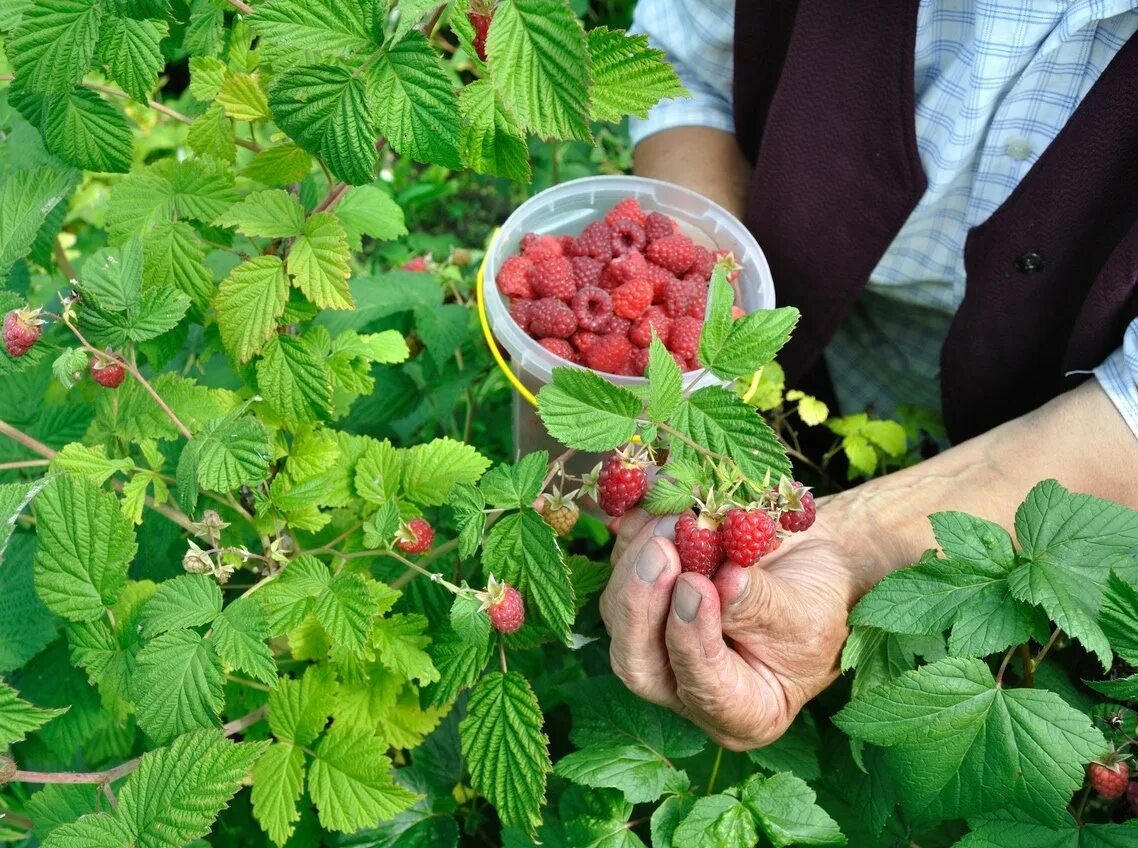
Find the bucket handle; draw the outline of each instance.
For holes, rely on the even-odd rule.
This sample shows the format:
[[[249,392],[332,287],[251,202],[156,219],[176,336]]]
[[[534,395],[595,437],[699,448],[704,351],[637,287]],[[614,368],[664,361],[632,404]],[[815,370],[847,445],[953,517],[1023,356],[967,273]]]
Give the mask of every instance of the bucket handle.
[[[484,275],[492,243],[498,232],[496,229],[491,235],[487,245],[485,254],[476,276],[476,306],[481,327],[490,351],[499,368],[516,391],[529,403],[536,408],[538,400],[520,380],[507,363],[491,331],[485,307],[484,284]]]

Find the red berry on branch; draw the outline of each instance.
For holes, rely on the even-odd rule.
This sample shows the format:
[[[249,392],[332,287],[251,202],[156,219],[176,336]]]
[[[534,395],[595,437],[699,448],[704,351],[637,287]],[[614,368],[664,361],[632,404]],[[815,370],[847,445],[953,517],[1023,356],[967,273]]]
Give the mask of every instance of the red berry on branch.
[[[618,454],[614,454],[603,462],[597,481],[598,504],[604,512],[613,517],[621,516],[640,502],[647,490],[648,483],[646,470],[643,465]]]
[[[689,511],[680,516],[675,527],[675,543],[683,572],[693,572],[701,574],[710,579],[714,577],[723,561],[724,553],[721,535],[717,520],[706,514],[701,514],[698,518]]]
[[[425,272],[429,270],[425,256],[419,256],[411,259],[404,263],[401,267],[402,270],[417,272]]]
[[[491,575],[489,579],[484,602],[491,624],[500,633],[513,633],[521,628],[525,620],[525,609],[523,600],[517,589],[505,582],[499,582]]]
[[[1088,768],[1088,778],[1091,785],[1098,794],[1107,799],[1114,799],[1119,797],[1127,790],[1129,775],[1129,767],[1127,761],[1108,763],[1092,762]]]
[[[779,522],[783,529],[792,532],[800,532],[806,530],[814,523],[816,512],[816,506],[813,494],[799,482],[793,481],[791,485],[799,507],[786,510],[779,516]]]
[[[423,518],[414,518],[405,525],[397,532],[396,541],[397,546],[404,552],[414,554],[426,553],[432,547],[435,533],[432,527]]]
[[[121,385],[125,377],[125,369],[119,361],[104,361],[96,359],[91,362],[90,372],[94,381],[105,388],[116,389]]]
[[[17,358],[24,356],[36,343],[42,334],[44,321],[40,317],[41,309],[20,308],[9,311],[3,318],[3,344],[5,349],[10,356]]]
[[[720,528],[724,551],[727,558],[744,568],[754,565],[769,550],[777,529],[774,520],[763,510],[731,509],[725,516]]]
[[[579,509],[574,502],[565,500],[562,496],[556,496],[546,499],[540,514],[554,531],[557,536],[566,536],[573,528],[579,519]]]

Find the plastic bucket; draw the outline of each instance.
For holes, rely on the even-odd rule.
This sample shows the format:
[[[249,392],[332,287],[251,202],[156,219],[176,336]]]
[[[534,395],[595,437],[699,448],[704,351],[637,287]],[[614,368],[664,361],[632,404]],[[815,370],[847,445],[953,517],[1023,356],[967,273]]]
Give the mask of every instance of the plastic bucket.
[[[774,287],[766,257],[749,231],[728,211],[696,192],[665,182],[631,176],[597,176],[573,180],[542,191],[517,208],[504,223],[491,244],[484,265],[483,291],[488,323],[493,336],[508,353],[516,376],[535,395],[551,378],[553,367],[580,367],[546,350],[519,327],[508,313],[507,302],[497,289],[494,275],[506,259],[518,252],[521,239],[528,232],[576,235],[589,223],[602,217],[617,201],[635,196],[646,212],[658,211],[675,218],[684,234],[710,250],[730,250],[742,268],[736,283],[738,305],[748,312],[775,307]],[[514,394],[514,438],[520,454],[546,448],[554,457],[565,449],[547,435],[531,404]],[[605,378],[618,385],[635,386],[644,384],[645,378],[603,374]],[[570,467],[577,474],[594,466],[597,457],[578,455]],[[691,386],[699,371],[684,374],[685,387]],[[705,374],[702,384],[717,382],[715,378]]]

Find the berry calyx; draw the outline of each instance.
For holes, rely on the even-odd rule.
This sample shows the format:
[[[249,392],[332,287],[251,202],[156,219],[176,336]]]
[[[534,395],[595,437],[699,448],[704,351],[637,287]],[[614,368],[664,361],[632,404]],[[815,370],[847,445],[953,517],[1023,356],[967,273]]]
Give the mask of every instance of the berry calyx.
[[[647,491],[648,484],[646,468],[641,464],[618,453],[607,458],[601,467],[597,480],[597,496],[598,504],[605,513],[614,517],[619,517],[639,503]]]
[[[106,389],[117,389],[125,379],[125,370],[122,364],[116,360],[106,360],[94,359],[90,365],[90,373],[95,382]]]
[[[11,357],[18,358],[24,356],[36,343],[42,334],[42,327],[45,321],[40,317],[41,309],[20,308],[9,311],[3,318],[3,344],[6,351]]]
[[[759,509],[748,510],[737,508],[728,511],[720,527],[724,552],[727,558],[744,568],[754,565],[763,555],[769,551],[776,532],[775,522],[766,511]]]
[[[13,759],[5,755],[0,755],[0,787],[10,782],[15,775],[17,770],[16,764]]]
[[[557,536],[562,537],[568,535],[576,524],[579,518],[579,508],[573,501],[569,500],[562,495],[556,494],[547,497],[541,511],[542,516],[546,522],[554,531]]]
[[[487,588],[483,598],[483,605],[486,610],[492,626],[498,632],[507,634],[515,632],[521,628],[525,620],[525,612],[524,601],[516,588],[505,582],[498,582],[492,574],[488,578]]]
[[[697,517],[690,511],[680,516],[675,527],[675,543],[683,572],[693,572],[701,574],[710,579],[714,577],[723,561],[724,553],[721,534],[718,520],[708,513],[702,513]]]
[[[786,506],[779,518],[779,525],[788,532],[801,532],[809,528],[814,522],[816,514],[816,507],[814,497],[810,490],[798,481],[785,481],[779,485],[779,492],[780,502]]]
[[[1126,761],[1115,761],[1113,762],[1092,762],[1088,768],[1088,777],[1090,784],[1099,795],[1107,799],[1114,799],[1120,797],[1127,789],[1129,777],[1129,767]]]
[[[399,529],[396,535],[396,544],[404,553],[419,554],[429,551],[433,544],[435,534],[433,529],[423,518],[414,518]]]

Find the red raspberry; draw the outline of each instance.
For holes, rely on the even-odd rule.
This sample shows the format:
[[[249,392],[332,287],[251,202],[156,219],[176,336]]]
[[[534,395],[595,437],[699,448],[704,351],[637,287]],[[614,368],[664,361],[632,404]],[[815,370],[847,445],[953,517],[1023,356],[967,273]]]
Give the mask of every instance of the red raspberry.
[[[434,530],[423,518],[414,518],[396,532],[396,545],[405,553],[420,554],[430,550],[434,540]]]
[[[589,331],[601,331],[606,327],[613,312],[613,301],[608,292],[596,287],[586,287],[577,292],[573,298],[571,306],[580,328]]]
[[[634,250],[610,261],[601,276],[600,287],[611,290],[622,284],[635,278],[647,276],[647,264],[642,254]]]
[[[594,221],[587,225],[574,242],[571,251],[573,256],[585,256],[607,263],[612,257],[612,233],[609,225],[602,221]]]
[[[429,270],[426,261],[426,257],[422,256],[418,256],[411,259],[401,265],[401,270],[405,270],[415,272],[425,272]]]
[[[597,333],[585,330],[580,330],[573,334],[570,340],[582,357],[586,357],[589,350],[593,344],[602,337]]]
[[[41,310],[37,309],[22,308],[12,310],[5,315],[3,321],[3,344],[5,349],[10,356],[17,358],[24,356],[36,343],[42,334],[43,319],[39,317]]]
[[[658,266],[651,263],[646,263],[647,270],[645,276],[653,283],[653,303],[662,303],[666,287],[671,280],[676,279],[672,273]]]
[[[538,339],[550,337],[561,338],[569,338],[577,329],[577,320],[572,310],[567,304],[557,298],[544,298],[534,301],[529,310],[529,321],[528,330],[531,336]]]
[[[545,349],[571,362],[578,363],[580,359],[576,351],[570,343],[562,338],[556,338],[549,337],[540,339],[539,344]]]
[[[586,256],[573,256],[570,260],[574,270],[574,276],[578,289],[589,287],[599,287],[600,280],[605,266],[603,261]]]
[[[1088,768],[1088,776],[1090,784],[1098,794],[1107,799],[1114,799],[1120,797],[1127,789],[1129,774],[1128,762],[1122,761],[1106,764],[1099,762],[1092,762]]]
[[[686,315],[691,304],[696,298],[698,293],[695,286],[688,280],[673,277],[663,285],[663,295],[661,300],[669,317],[677,318]]]
[[[645,254],[648,260],[665,268],[678,275],[687,272],[695,259],[694,244],[686,235],[675,234],[658,240],[649,245]]]
[[[479,59],[485,62],[487,58],[486,48],[488,31],[492,21],[491,14],[483,14],[470,9],[468,13],[468,19],[474,30],[473,46]]]
[[[529,316],[533,301],[530,299],[520,297],[511,299],[508,309],[509,313],[518,325],[524,329],[528,329]]]
[[[527,233],[528,242],[523,238],[522,254],[536,264],[562,255],[562,247],[558,237],[551,235],[540,235],[530,239]]]
[[[1127,799],[1132,815],[1138,817],[1138,781],[1128,783],[1126,794]]]
[[[533,232],[529,232],[522,235],[519,244],[519,253],[524,255],[527,250],[539,236]]]
[[[604,331],[607,334],[617,334],[627,337],[630,331],[632,320],[614,315],[610,319]]]
[[[647,490],[648,483],[646,470],[643,465],[618,454],[613,454],[604,461],[597,480],[597,498],[600,508],[607,514],[614,517],[619,517],[639,503]]]
[[[125,377],[125,369],[119,361],[100,361],[96,359],[91,362],[90,372],[95,382],[108,389],[117,389],[122,383]]]
[[[637,222],[629,218],[620,218],[613,221],[610,226],[612,233],[611,244],[613,254],[618,256],[626,254],[631,250],[643,250],[647,242],[644,228]]]
[[[752,566],[769,550],[776,531],[775,523],[768,513],[760,509],[751,510],[731,509],[725,516],[720,528],[724,551],[727,558],[744,568]]]
[[[512,586],[506,583],[500,583],[495,590],[491,591],[487,612],[492,626],[496,631],[506,634],[513,633],[521,628],[525,620],[525,609],[523,600],[519,592]]]
[[[633,348],[625,335],[611,333],[602,336],[590,346],[585,356],[586,363],[592,369],[609,373],[620,374],[629,369],[630,359]]]
[[[649,358],[649,350],[639,347],[633,350],[630,360],[630,369],[635,376],[644,376],[647,369]]]
[[[639,202],[636,198],[627,198],[617,203],[606,215],[604,220],[611,225],[616,220],[623,218],[629,218],[643,226],[646,220],[646,216]]]
[[[792,485],[799,497],[801,504],[801,510],[786,510],[779,516],[779,522],[782,528],[790,532],[798,532],[805,531],[814,523],[816,512],[815,500],[813,494],[800,483],[795,480]]]
[[[563,255],[569,256],[575,241],[575,237],[568,235],[561,235],[557,237],[561,246]]]
[[[720,532],[716,521],[706,514],[701,514],[698,519],[689,511],[679,517],[675,526],[675,542],[681,565],[682,572],[695,572],[712,579],[723,562],[724,554]]]
[[[696,293],[689,305],[686,314],[691,317],[703,320],[706,316],[707,309],[708,291],[707,287],[701,282],[694,285]]]
[[[669,350],[680,355],[691,362],[698,354],[700,335],[702,330],[702,321],[688,316],[683,316],[674,320],[671,327],[668,345]]]
[[[709,281],[711,275],[714,269],[716,258],[714,254],[701,245],[695,245],[693,249],[693,254],[694,258],[689,273],[698,274],[701,280],[705,282]]]
[[[560,256],[542,262],[535,265],[530,272],[530,284],[536,297],[551,297],[569,301],[576,294],[577,288],[573,267],[569,259]]]
[[[532,298],[534,295],[530,280],[530,273],[535,264],[529,259],[523,256],[511,256],[503,262],[495,278],[498,289],[502,294],[513,297]]]
[[[652,283],[645,277],[639,277],[622,284],[615,289],[612,294],[612,307],[614,314],[621,317],[632,319],[640,317],[650,305],[652,300]]]
[[[638,347],[647,349],[650,345],[653,329],[661,342],[667,345],[672,322],[663,309],[658,306],[650,306],[642,316],[634,321],[629,333],[629,340]]]
[[[676,232],[676,226],[674,221],[670,217],[658,212],[653,212],[648,215],[645,221],[644,228],[645,234],[649,243],[671,235]]]

